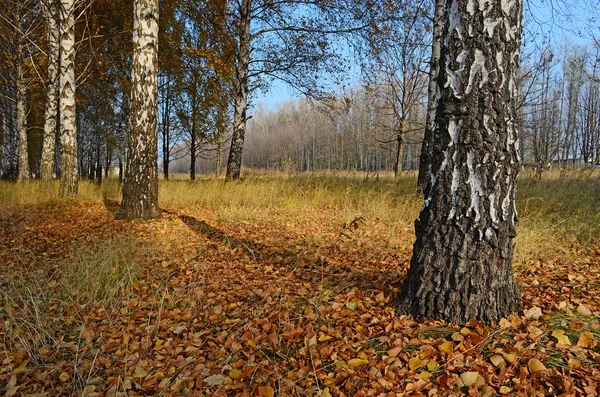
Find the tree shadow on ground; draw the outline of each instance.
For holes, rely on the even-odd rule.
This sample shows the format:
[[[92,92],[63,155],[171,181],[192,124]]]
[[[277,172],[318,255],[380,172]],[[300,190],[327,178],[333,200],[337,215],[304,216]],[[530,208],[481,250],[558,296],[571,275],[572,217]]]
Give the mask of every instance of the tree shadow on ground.
[[[206,222],[191,216],[169,211],[165,212],[175,215],[195,233],[219,245],[223,245],[245,251],[250,258],[259,266],[274,266],[278,268],[284,268],[288,273],[292,274],[303,282],[321,284],[330,289],[338,289],[357,288],[364,291],[377,290],[387,286],[399,287],[406,274],[406,264],[400,261],[392,269],[374,268],[373,265],[367,266],[363,259],[372,257],[372,253],[359,250],[347,250],[337,245],[335,241],[323,242],[321,248],[325,247],[326,256],[312,243],[303,240],[303,244],[294,244],[295,249],[290,249],[292,245],[266,244],[239,237],[210,225]],[[340,263],[339,258],[347,257],[346,264]],[[337,263],[334,267],[332,261]]]
[[[116,200],[108,198],[107,194],[103,192],[103,202],[107,210],[114,216],[116,216],[120,210],[120,203]]]

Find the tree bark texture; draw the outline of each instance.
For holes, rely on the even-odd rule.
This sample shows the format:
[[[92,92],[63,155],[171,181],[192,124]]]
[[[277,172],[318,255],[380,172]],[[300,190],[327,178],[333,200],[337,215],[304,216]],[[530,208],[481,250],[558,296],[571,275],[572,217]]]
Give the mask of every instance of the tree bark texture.
[[[236,66],[234,118],[233,132],[232,136],[226,175],[226,180],[236,180],[240,178],[244,139],[246,127],[247,104],[248,94],[248,79],[251,47],[250,38],[250,6],[251,0],[242,0],[239,13],[240,17],[240,23],[238,28],[239,46],[239,58],[237,59]]]
[[[433,26],[433,34],[432,49],[430,63],[428,93],[428,102],[426,124],[423,142],[420,156],[418,178],[418,185],[420,189],[425,189],[426,185],[431,179],[431,164],[435,145],[439,142],[439,137],[436,132],[436,109],[440,94],[437,81],[440,68],[439,63],[441,47],[442,33],[442,19],[444,15],[444,0],[435,0],[435,4]]]
[[[425,189],[425,202],[415,226],[417,236],[410,268],[401,293],[398,311],[420,318],[441,319],[462,324],[471,319],[496,321],[521,308],[520,290],[514,281],[512,268],[513,242],[516,232],[515,186],[520,163],[519,142],[516,126],[516,74],[519,58],[522,4],[520,0],[497,0],[479,3],[472,0],[445,0],[439,74],[437,80],[439,95],[436,108],[435,123],[439,134],[440,144],[433,154],[431,180]]]
[[[59,65],[59,32],[57,18],[58,9],[55,0],[47,0],[45,10],[47,23],[48,77],[46,88],[46,99],[45,118],[40,169],[40,176],[41,180],[46,181],[53,179],[55,175],[56,162],[55,147],[57,127],[58,107],[58,87]]]
[[[18,180],[25,180],[29,178],[28,144],[27,143],[27,88],[22,63],[22,46],[20,43],[17,50],[19,54],[18,58],[16,90],[17,96],[16,104],[17,112],[17,129],[19,138],[18,171]]]
[[[60,94],[60,113],[61,161],[60,196],[77,196],[78,188],[77,136],[75,90],[76,92],[75,68],[75,0],[60,0],[60,22],[61,26],[60,49],[60,80],[59,84]]]
[[[403,160],[404,142],[404,138],[406,131],[406,121],[403,117],[400,121],[400,127],[399,131],[396,136],[397,140],[396,160],[395,171],[395,177],[398,177],[402,173],[403,169]]]
[[[128,146],[129,150],[123,192],[123,199],[119,217],[131,219],[149,219],[161,217],[158,202],[158,173],[157,114],[158,84],[157,76],[158,68],[158,0],[134,0],[134,7],[133,48],[131,115],[131,127],[128,140]]]

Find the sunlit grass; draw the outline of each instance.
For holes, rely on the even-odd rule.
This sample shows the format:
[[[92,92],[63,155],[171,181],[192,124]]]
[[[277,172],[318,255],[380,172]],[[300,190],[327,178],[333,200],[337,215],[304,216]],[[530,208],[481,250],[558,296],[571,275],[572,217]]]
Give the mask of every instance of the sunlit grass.
[[[243,181],[225,183],[223,179],[210,176],[200,176],[195,182],[179,178],[159,182],[159,199],[162,207],[180,210],[198,208],[213,211],[221,219],[227,221],[245,220],[273,211],[290,211],[305,212],[308,217],[311,211],[325,212],[338,219],[349,221],[357,217],[366,217],[388,225],[403,224],[411,225],[422,206],[422,196],[416,192],[416,173],[406,173],[395,179],[391,173],[374,174],[358,173],[282,173],[250,172]],[[572,254],[573,247],[591,245],[600,238],[600,172],[592,170],[562,172],[546,172],[541,180],[537,180],[533,173],[523,172],[519,181],[517,203],[519,217],[515,256],[518,261]],[[0,182],[0,205],[13,203],[34,204],[58,200],[58,182],[48,183],[32,181],[21,183]],[[81,181],[79,185],[79,198],[95,201],[120,200],[121,188],[117,180],[109,179],[99,186],[90,181]]]

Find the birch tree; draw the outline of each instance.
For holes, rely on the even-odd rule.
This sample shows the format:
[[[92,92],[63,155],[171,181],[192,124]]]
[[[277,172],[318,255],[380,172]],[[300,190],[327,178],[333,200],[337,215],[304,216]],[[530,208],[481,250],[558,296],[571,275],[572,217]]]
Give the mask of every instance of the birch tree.
[[[57,127],[58,107],[58,87],[59,65],[59,26],[57,20],[58,9],[56,0],[46,0],[44,10],[47,26],[47,41],[48,63],[46,90],[46,98],[45,117],[40,172],[40,176],[41,180],[49,180],[55,177],[55,147]]]
[[[75,93],[76,89],[75,68],[75,22],[76,0],[60,0],[60,67],[59,82],[60,100],[59,104],[60,112],[60,139],[61,145],[60,149],[61,159],[60,196],[77,196],[78,187],[77,136],[76,109]]]
[[[346,68],[342,54],[336,51],[332,38],[368,30],[376,24],[374,15],[379,15],[375,10],[386,9],[383,2],[365,4],[361,1],[331,0],[326,1],[312,0],[279,1],[235,0],[229,8],[232,34],[237,38],[237,46],[235,50],[234,103],[233,129],[226,176],[227,180],[239,179],[240,175],[248,109],[249,93],[258,88],[266,89],[273,79],[280,80],[308,96],[323,94],[324,88],[318,81],[325,76],[334,76]]]
[[[161,217],[158,202],[157,130],[158,66],[158,21],[159,15],[158,0],[134,0],[132,86],[131,101],[131,127],[128,139],[128,152],[126,172],[123,190],[123,199],[119,218],[142,219],[149,219]]]
[[[440,145],[434,153],[428,184],[425,190],[425,202],[415,226],[417,236],[409,271],[402,288],[398,311],[416,316],[463,323],[471,319],[495,321],[521,308],[520,290],[514,281],[512,263],[516,219],[515,190],[520,161],[518,132],[516,128],[516,75],[519,57],[522,9],[521,0],[505,1],[497,0],[478,3],[472,0],[445,0],[439,74],[436,80],[439,98],[436,102],[436,127],[439,131]]]

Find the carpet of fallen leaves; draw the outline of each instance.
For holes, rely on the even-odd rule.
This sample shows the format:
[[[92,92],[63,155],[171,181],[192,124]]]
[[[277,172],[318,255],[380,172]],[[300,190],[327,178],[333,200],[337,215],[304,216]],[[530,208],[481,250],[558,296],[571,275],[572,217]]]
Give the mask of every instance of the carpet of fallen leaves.
[[[346,222],[332,210],[267,210],[229,216],[202,209],[165,209],[162,219],[144,223],[114,220],[117,203],[79,200],[26,206],[14,204],[0,208],[0,285],[13,276],[47,277],[48,295],[61,293],[53,280],[61,271],[61,266],[79,245],[92,246],[106,240],[135,239],[141,247],[136,258],[142,267],[139,277],[111,303],[69,304],[68,299],[50,301],[46,315],[55,320],[51,338],[40,338],[33,323],[28,334],[16,335],[12,322],[18,315],[19,307],[0,308],[3,319],[0,329],[0,394],[42,396],[74,395],[85,396],[189,395],[252,396],[481,396],[504,395],[533,396],[597,396],[600,392],[600,320],[600,250],[593,247],[571,247],[574,257],[516,265],[517,279],[523,288],[524,312],[491,325],[473,321],[463,326],[416,320],[394,314],[394,303],[411,255],[412,226],[359,218]]]

